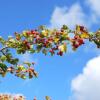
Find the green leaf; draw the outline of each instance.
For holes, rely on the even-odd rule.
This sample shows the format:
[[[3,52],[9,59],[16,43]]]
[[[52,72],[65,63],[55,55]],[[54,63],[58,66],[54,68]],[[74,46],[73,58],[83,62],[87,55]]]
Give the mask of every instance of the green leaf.
[[[17,58],[13,59],[15,58],[10,58],[12,59],[8,59],[7,61],[12,64],[15,65],[18,63],[19,59]]]
[[[25,73],[24,75],[23,73],[20,77],[23,79],[26,79]]]
[[[0,58],[1,61],[3,62],[7,59],[6,56],[2,55]]]
[[[67,25],[63,25],[62,29],[67,30],[68,28],[68,26]]]
[[[47,55],[47,51],[48,50],[44,49],[42,51],[43,54]]]
[[[34,49],[30,49],[29,52],[30,53],[35,53],[35,50]]]
[[[28,67],[32,66],[31,65],[31,63],[29,62],[25,62],[23,63],[29,66]]]
[[[5,73],[7,71],[7,67],[6,64],[0,63],[0,67]]]

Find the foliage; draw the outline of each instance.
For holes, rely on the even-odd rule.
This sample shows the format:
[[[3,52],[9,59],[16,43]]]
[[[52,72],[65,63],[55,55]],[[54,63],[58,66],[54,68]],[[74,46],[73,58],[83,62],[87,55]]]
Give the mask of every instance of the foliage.
[[[26,97],[22,95],[18,94],[0,94],[0,100],[26,100]],[[45,100],[51,100],[49,96],[45,96]],[[33,100],[37,100],[37,98],[35,96]]]
[[[17,95],[16,93],[16,95],[6,94],[0,94],[0,100],[25,100],[25,97],[21,95]]]
[[[27,30],[20,33],[15,32],[15,37],[10,36],[9,35],[7,40],[3,39],[5,38],[0,37],[0,43],[2,48],[0,50],[0,75],[4,76],[3,77],[9,72],[14,75],[23,79],[26,79],[27,77],[32,78],[33,76],[37,77],[38,74],[37,73],[34,68],[34,62],[31,63],[26,61],[21,64],[19,64],[19,60],[18,58],[14,58],[11,52],[10,53],[11,49],[15,49],[17,54],[24,54],[27,52],[32,53],[32,54],[41,52],[46,55],[49,54],[52,56],[56,54],[60,56],[67,52],[68,45],[71,45],[73,50],[75,50],[85,43],[86,39],[87,40],[96,44],[97,48],[100,48],[100,30],[97,30],[99,31],[93,33],[89,32],[88,31],[84,26],[81,26],[77,25],[75,29],[76,30],[71,30],[65,25],[64,24],[62,28],[57,30],[58,29],[47,29],[46,27],[42,26],[41,25],[38,29],[32,30]],[[11,64],[11,66],[7,66],[7,63]]]

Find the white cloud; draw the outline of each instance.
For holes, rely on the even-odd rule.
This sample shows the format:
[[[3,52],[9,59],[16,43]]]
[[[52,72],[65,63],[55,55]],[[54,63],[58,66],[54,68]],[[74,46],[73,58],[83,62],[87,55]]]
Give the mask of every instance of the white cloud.
[[[88,3],[88,7],[90,7],[90,8],[93,12],[91,13],[95,13],[95,14],[100,16],[100,0],[86,0],[87,5]]]
[[[84,1],[85,3],[84,7],[88,6],[88,7],[87,11],[90,13],[88,13],[82,10],[84,9],[79,2],[77,2],[73,4],[69,7],[66,6],[62,7],[56,7],[54,10],[50,20],[50,24],[49,27],[52,28],[56,27],[58,28],[62,26],[64,24],[65,24],[72,28],[73,27],[77,24],[86,26],[86,27],[90,28],[93,24],[97,24],[99,23],[100,11],[100,7],[99,2],[100,0],[86,0]]]
[[[78,3],[73,4],[70,8],[66,7],[64,7],[60,8],[62,7],[56,7],[53,12],[50,22],[51,23],[51,27],[58,27],[63,25],[64,24],[69,25],[67,26],[72,27],[76,25],[77,24],[89,26],[87,25],[90,23],[86,22],[86,20],[87,16],[85,14],[82,10],[82,8],[80,4]]]
[[[72,95],[70,99],[71,100],[100,100],[100,56],[96,57],[92,59],[87,63],[85,68],[84,68],[82,73],[77,76],[77,77],[72,80],[72,86],[71,84],[72,91]]]

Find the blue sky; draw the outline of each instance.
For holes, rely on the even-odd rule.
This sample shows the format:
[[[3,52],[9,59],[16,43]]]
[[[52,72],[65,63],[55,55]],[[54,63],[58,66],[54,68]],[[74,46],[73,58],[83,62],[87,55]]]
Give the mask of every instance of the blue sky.
[[[100,13],[98,5],[98,0],[92,1],[94,0],[85,0],[81,2],[81,0],[49,0],[8,0],[10,1],[4,0],[0,0],[0,35],[6,38],[7,38],[8,35],[13,35],[14,31],[21,32],[24,30],[37,28],[40,25],[46,25],[50,27],[59,27],[64,24],[66,24],[73,29],[74,25],[79,24],[87,26],[89,30],[95,31],[100,27],[98,27],[100,23],[99,24]],[[70,52],[66,53],[63,57],[53,56],[55,57],[45,56],[41,54],[29,55],[25,55],[24,58],[27,57],[27,59],[31,61],[32,59],[36,61],[37,62],[36,66],[36,70],[39,72],[39,76],[37,79],[27,80],[23,80],[11,75],[7,75],[7,77],[3,78],[0,77],[1,82],[0,85],[0,93],[20,93],[26,96],[28,100],[32,100],[33,96],[37,96],[38,100],[43,100],[45,95],[51,96],[52,100],[68,100],[71,95],[72,97],[73,93],[71,90],[73,88],[71,84],[72,84],[72,80],[76,77],[81,73],[82,73],[84,68],[89,60],[95,57],[100,54],[99,50],[95,49],[96,46],[89,43],[88,43],[83,46],[82,46],[75,52]],[[88,100],[86,99],[72,99],[75,100]],[[22,56],[20,58],[22,61]],[[94,99],[92,100],[96,100],[98,99]]]

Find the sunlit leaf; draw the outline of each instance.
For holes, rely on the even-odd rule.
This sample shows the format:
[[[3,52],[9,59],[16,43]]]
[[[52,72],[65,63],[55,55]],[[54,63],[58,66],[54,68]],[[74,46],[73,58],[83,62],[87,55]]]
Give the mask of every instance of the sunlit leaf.
[[[58,47],[60,51],[65,52],[66,52],[67,48],[66,44],[65,43],[63,44]]]
[[[89,38],[89,34],[84,32],[79,36],[84,39],[85,39]]]
[[[45,99],[47,100],[51,100],[49,96],[45,96]]]

